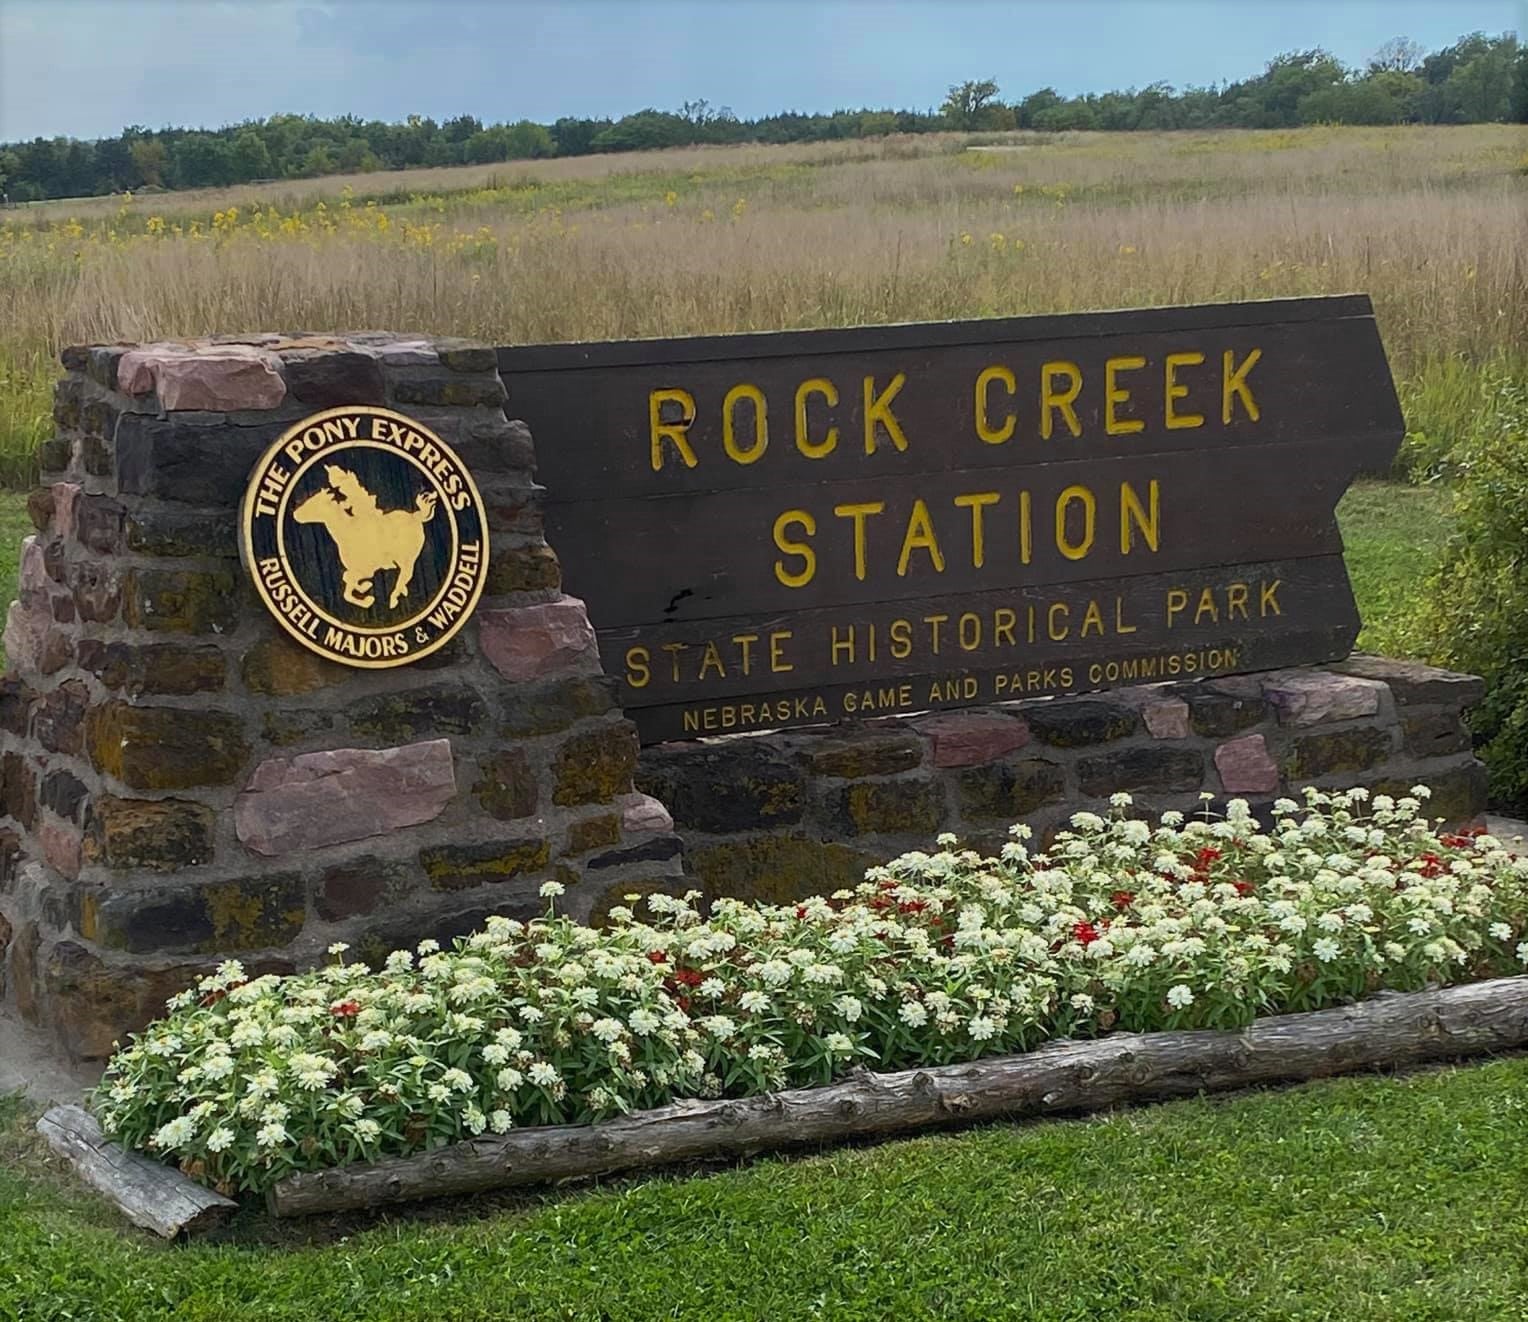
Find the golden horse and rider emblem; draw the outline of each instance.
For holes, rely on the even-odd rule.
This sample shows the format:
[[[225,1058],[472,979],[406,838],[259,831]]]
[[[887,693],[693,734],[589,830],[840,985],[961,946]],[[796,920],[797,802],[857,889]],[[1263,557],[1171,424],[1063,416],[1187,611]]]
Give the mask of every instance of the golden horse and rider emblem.
[[[248,481],[243,511],[243,551],[258,593],[279,624],[298,642],[333,661],[364,667],[394,667],[430,654],[452,638],[472,613],[486,583],[488,555],[486,512],[472,477],[456,453],[433,432],[405,416],[380,407],[352,405],[315,414],[290,428],[267,450]]]
[[[315,492],[292,510],[291,516],[297,524],[320,524],[333,540],[342,568],[342,596],[347,602],[364,610],[376,604],[372,581],[381,570],[398,571],[387,605],[394,610],[409,592],[417,562],[425,542],[425,528],[435,515],[439,498],[434,490],[420,493],[413,508],[382,510],[377,499],[352,471],[329,464],[324,471],[329,485]]]

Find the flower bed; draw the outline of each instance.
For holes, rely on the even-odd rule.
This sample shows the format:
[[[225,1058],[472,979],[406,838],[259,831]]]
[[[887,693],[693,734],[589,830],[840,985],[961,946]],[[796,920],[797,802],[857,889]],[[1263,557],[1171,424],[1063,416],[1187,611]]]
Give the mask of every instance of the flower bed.
[[[222,1191],[267,1189],[291,1173],[413,1153],[513,1126],[582,1123],[690,1097],[745,1096],[829,1082],[858,1066],[884,1071],[1023,1052],[1047,1040],[1129,1030],[1242,1027],[1258,1016],[1343,1004],[1383,987],[1406,991],[1518,972],[1528,963],[1528,866],[1481,833],[1437,834],[1420,814],[1425,787],[1402,799],[1307,792],[1304,808],[1282,800],[1269,833],[1235,800],[1223,820],[1167,814],[1157,829],[1130,818],[1130,796],[1117,795],[1110,819],[1081,813],[1047,853],[1030,855],[1020,827],[997,859],[955,850],[953,840],[870,871],[860,888],[786,907],[719,901],[705,919],[686,901],[653,895],[648,921],[618,908],[607,930],[588,929],[554,915],[526,924],[498,918],[447,953],[430,944],[392,955],[381,972],[341,961],[309,974],[248,980],[234,961],[171,1004],[171,1012],[113,1058],[92,1103],[107,1133],[126,1145],[159,1154]]]

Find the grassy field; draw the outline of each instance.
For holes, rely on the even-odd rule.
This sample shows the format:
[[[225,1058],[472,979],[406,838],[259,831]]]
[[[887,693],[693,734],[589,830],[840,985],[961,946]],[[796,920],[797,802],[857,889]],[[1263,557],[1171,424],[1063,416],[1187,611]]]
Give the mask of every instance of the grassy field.
[[[1283,132],[1015,135],[984,138],[978,151],[959,135],[805,146],[718,148],[286,183],[224,192],[63,203],[12,210],[0,224],[0,469],[24,479],[62,344],[255,329],[381,327],[473,335],[495,343],[659,335],[1013,314],[1364,290],[1373,295],[1413,428],[1439,442],[1467,423],[1485,365],[1520,369],[1528,342],[1528,263],[1520,243],[1523,200],[1528,194],[1528,130],[1487,124],[1465,128],[1311,129]]]
[[[1344,1080],[1034,1126],[996,1126],[694,1176],[664,1176],[533,1198],[484,1198],[402,1216],[281,1227],[247,1214],[221,1243],[169,1249],[131,1230],[44,1164],[19,1103],[0,1100],[0,1318],[51,1319],[452,1319],[873,1319],[1216,1320],[1344,1318],[1345,1322],[1507,1322],[1528,1316],[1528,1144],[1523,1143],[1528,1058],[1403,1077]]]

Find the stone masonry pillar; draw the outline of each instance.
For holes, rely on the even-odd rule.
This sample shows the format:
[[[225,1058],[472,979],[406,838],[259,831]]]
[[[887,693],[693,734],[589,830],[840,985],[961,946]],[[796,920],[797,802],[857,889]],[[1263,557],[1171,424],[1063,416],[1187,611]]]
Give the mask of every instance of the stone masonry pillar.
[[[463,341],[367,333],[343,336],[271,335],[67,349],[55,406],[56,436],[42,447],[43,483],[28,500],[36,534],[23,545],[19,596],[3,635],[9,667],[0,701],[0,1010],[46,1026],[71,1057],[95,1060],[161,1010],[164,999],[228,956],[264,972],[313,964],[339,939],[369,959],[427,936],[448,939],[496,912],[521,917],[544,908],[538,887],[552,878],[566,885],[565,912],[596,918],[624,891],[678,883],[680,845],[662,805],[632,789],[638,742],[602,670],[583,603],[561,593],[557,556],[543,539],[531,435],[508,418],[492,349]],[[253,464],[287,427],[322,408],[382,404],[421,422],[453,447],[477,480],[487,509],[491,548],[487,584],[474,619],[438,653],[397,669],[354,669],[318,657],[289,640],[257,599],[238,554],[239,504]]]

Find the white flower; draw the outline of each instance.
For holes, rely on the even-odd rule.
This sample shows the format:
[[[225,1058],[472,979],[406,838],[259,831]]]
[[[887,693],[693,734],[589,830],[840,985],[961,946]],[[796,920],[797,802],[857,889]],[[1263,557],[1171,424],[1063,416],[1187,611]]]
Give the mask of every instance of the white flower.
[[[208,1150],[215,1153],[223,1152],[236,1141],[234,1131],[226,1127],[217,1127],[208,1137],[206,1143]]]
[[[739,1000],[740,1008],[749,1013],[761,1013],[769,1010],[771,1006],[770,998],[764,993],[756,989],[752,989],[743,993]]]
[[[549,899],[559,897],[565,894],[565,888],[562,884],[555,881],[547,881],[540,886],[539,891],[540,897]]]
[[[791,965],[778,959],[773,959],[759,966],[758,973],[761,978],[767,985],[777,987],[789,982],[792,976]]]
[[[260,1127],[256,1135],[256,1142],[259,1147],[274,1147],[287,1141],[289,1136],[283,1123],[273,1121]]]
[[[840,1032],[832,1032],[825,1037],[824,1043],[828,1050],[836,1054],[851,1054],[855,1047],[852,1041],[847,1035]]]
[[[350,948],[348,944],[343,942],[336,942],[331,944],[327,948],[327,952],[332,956],[340,956],[346,953]]]
[[[379,1123],[374,1119],[364,1118],[356,1121],[353,1127],[356,1136],[363,1142],[368,1143],[373,1142],[380,1136],[381,1128]]]
[[[905,1024],[911,1027],[920,1027],[927,1023],[928,1014],[924,1004],[914,1001],[906,1001],[901,1004],[898,1011],[898,1018]]]
[[[289,1064],[298,1085],[308,1091],[316,1091],[324,1088],[337,1072],[338,1067],[335,1062],[325,1057],[309,1053],[297,1053],[291,1057]]]
[[[616,1041],[623,1035],[624,1029],[620,1021],[613,1018],[606,1017],[595,1021],[590,1030],[595,1037],[606,1044]]]
[[[537,1061],[530,1066],[529,1077],[533,1084],[543,1087],[549,1087],[559,1082],[561,1077],[556,1068],[547,1062]]]
[[[1094,998],[1086,993],[1076,993],[1070,999],[1070,1003],[1073,1008],[1083,1013],[1091,1013],[1095,1007]]]
[[[722,979],[714,977],[704,979],[697,989],[699,994],[712,999],[720,998],[726,992],[725,984]]]
[[[972,1016],[968,1026],[968,1034],[973,1040],[984,1041],[993,1037],[996,1031],[996,1025],[990,1017],[983,1015]]]
[[[499,1089],[506,1092],[512,1092],[522,1084],[524,1077],[520,1071],[510,1066],[499,1071],[495,1077],[496,1084]]]
[[[1509,939],[1512,935],[1512,928],[1507,924],[1502,922],[1492,923],[1489,929],[1489,934],[1494,940],[1504,941]]]
[[[1169,1005],[1176,1009],[1183,1009],[1193,1004],[1195,999],[1192,991],[1187,985],[1178,984],[1170,988],[1166,998]]]
[[[195,1133],[195,1122],[188,1117],[181,1116],[167,1123],[156,1131],[152,1140],[154,1146],[164,1148],[175,1148],[188,1141]]]
[[[513,1125],[512,1115],[506,1110],[498,1109],[491,1112],[489,1116],[489,1127],[495,1133],[501,1134],[507,1132]]]
[[[1517,945],[1515,953],[1518,961],[1528,967],[1528,940]]]
[[[430,1101],[438,1103],[446,1101],[450,1095],[450,1091],[444,1083],[438,1082],[432,1084],[427,1088],[426,1095]]]
[[[1324,963],[1330,963],[1338,957],[1340,950],[1339,943],[1330,938],[1318,938],[1313,945],[1313,951],[1318,960]]]
[[[736,1023],[728,1016],[716,1015],[700,1020],[700,1024],[706,1031],[719,1040],[725,1040],[733,1036],[736,1031]]]
[[[861,1016],[863,1008],[862,1003],[854,996],[845,994],[837,998],[834,1004],[837,1011],[850,1023],[857,1022]]]
[[[650,1009],[643,1007],[639,1007],[630,1014],[628,1021],[632,1032],[638,1036],[649,1036],[658,1031],[662,1024],[662,1019],[657,1013]]]

